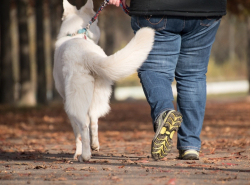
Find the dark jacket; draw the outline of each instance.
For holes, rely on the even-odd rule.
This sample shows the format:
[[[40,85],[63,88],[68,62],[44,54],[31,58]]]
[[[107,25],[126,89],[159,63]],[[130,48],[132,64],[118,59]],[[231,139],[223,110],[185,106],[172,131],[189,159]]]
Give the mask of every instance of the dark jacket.
[[[226,14],[226,6],[227,0],[131,0],[130,7],[130,15],[165,15],[178,16],[199,17],[204,17],[221,16]]]

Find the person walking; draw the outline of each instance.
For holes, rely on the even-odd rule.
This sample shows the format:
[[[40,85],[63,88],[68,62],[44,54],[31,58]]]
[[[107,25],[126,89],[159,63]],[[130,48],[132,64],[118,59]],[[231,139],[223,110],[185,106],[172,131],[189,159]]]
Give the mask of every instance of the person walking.
[[[211,50],[220,22],[222,16],[226,14],[226,0],[131,0],[129,10],[131,17],[131,23],[132,29],[136,32],[143,27],[152,27],[155,31],[155,36],[154,45],[147,59],[139,69],[138,74],[146,97],[151,109],[151,115],[154,127],[155,135],[152,141],[151,150],[152,157],[156,160],[164,158],[170,151],[172,147],[172,141],[174,133],[178,131],[177,144],[177,148],[179,151],[179,158],[186,160],[198,160],[201,147],[201,142],[200,135],[204,118],[206,102],[206,74]],[[171,85],[175,78],[177,85],[177,112],[174,108],[173,101],[174,100]],[[110,0],[109,3],[119,6],[120,0]]]

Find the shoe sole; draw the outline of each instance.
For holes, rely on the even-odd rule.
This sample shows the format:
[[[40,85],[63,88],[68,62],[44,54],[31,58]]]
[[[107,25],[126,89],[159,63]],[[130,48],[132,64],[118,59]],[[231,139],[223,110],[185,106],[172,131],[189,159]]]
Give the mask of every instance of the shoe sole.
[[[172,139],[175,132],[177,132],[180,126],[182,121],[182,114],[174,110],[171,111],[170,110],[162,122],[162,120],[159,120],[162,124],[158,127],[155,135],[152,141],[151,150],[151,154],[153,159],[158,160],[163,158],[171,151],[172,145]],[[162,119],[162,115],[160,115],[159,119]]]
[[[195,154],[188,154],[184,156],[183,155],[182,160],[199,160],[199,157]]]
[[[199,152],[195,151],[187,150],[187,151],[183,153],[185,154],[178,154],[180,155],[179,159],[186,160],[199,160]]]

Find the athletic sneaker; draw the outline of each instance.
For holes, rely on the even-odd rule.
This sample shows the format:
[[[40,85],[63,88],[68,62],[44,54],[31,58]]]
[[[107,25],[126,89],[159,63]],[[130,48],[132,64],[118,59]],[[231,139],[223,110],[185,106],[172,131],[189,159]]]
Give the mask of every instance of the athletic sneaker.
[[[187,150],[179,150],[179,159],[188,160],[199,160],[199,152],[195,150],[191,149]]]
[[[180,127],[182,120],[182,114],[174,110],[169,110],[171,111],[166,111],[160,114],[155,124],[155,131],[156,133],[152,141],[151,150],[151,154],[153,159],[158,160],[164,158],[170,151],[172,147],[172,141],[174,133],[178,131],[179,126]]]

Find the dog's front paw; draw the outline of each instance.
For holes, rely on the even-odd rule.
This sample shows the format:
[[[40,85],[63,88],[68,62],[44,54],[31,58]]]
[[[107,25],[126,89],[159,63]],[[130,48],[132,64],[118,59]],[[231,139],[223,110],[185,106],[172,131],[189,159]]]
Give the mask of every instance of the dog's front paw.
[[[76,159],[77,159],[79,158],[77,157],[82,155],[82,142],[81,144],[80,142],[76,144],[76,150],[73,158]]]
[[[80,155],[81,157],[81,153],[78,153],[76,152],[73,157],[73,159],[77,160]]]
[[[85,162],[90,160],[91,158],[91,152],[90,154],[86,154],[78,155],[77,157],[79,162]]]

